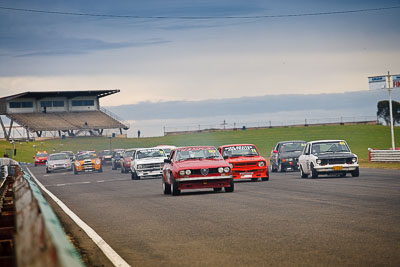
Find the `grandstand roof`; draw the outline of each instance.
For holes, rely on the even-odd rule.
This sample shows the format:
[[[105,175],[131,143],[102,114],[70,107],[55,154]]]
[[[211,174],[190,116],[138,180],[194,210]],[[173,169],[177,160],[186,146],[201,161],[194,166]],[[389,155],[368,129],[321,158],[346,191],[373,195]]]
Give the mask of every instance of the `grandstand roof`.
[[[75,91],[48,91],[32,92],[30,91],[17,94],[4,97],[0,98],[0,100],[7,101],[17,98],[34,98],[39,99],[47,97],[66,97],[70,98],[82,96],[96,96],[99,98],[120,92],[120,90],[118,89],[113,89],[111,90],[97,90]]]

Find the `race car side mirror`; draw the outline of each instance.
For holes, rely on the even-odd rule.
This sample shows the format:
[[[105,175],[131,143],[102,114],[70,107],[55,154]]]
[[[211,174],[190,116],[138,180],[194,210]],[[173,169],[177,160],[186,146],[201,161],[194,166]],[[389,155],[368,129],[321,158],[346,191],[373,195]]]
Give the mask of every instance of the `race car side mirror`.
[[[164,163],[166,163],[171,164],[171,160],[169,159],[164,159]]]
[[[225,156],[222,158],[227,159],[229,158],[229,156]]]
[[[273,153],[278,153],[278,151],[277,150],[273,150]]]

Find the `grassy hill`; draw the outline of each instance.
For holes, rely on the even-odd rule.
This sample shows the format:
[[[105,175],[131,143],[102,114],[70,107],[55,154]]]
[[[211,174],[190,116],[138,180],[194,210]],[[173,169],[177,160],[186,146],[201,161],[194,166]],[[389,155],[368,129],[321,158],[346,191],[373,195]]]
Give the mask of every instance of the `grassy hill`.
[[[159,137],[141,138],[123,138],[91,137],[83,137],[49,140],[41,142],[24,142],[16,144],[17,154],[16,159],[20,161],[29,162],[33,162],[33,156],[36,150],[47,150],[50,154],[54,151],[71,150],[75,152],[79,150],[94,149],[99,150],[103,149],[118,148],[147,147],[162,144],[169,144],[178,146],[193,145],[212,145],[217,146],[225,144],[240,143],[249,143],[256,144],[263,156],[269,157],[271,151],[276,142],[286,140],[304,140],[308,141],[322,139],[343,139],[347,141],[352,151],[358,155],[362,166],[400,168],[400,163],[368,163],[368,148],[387,148],[391,147],[390,128],[386,126],[376,125],[337,125],[331,126],[290,127],[284,128],[253,129],[202,133],[195,133],[180,135]],[[12,149],[12,145],[8,142],[0,141],[0,153],[4,153],[5,149]],[[395,129],[395,139],[400,143],[400,130],[398,126]]]

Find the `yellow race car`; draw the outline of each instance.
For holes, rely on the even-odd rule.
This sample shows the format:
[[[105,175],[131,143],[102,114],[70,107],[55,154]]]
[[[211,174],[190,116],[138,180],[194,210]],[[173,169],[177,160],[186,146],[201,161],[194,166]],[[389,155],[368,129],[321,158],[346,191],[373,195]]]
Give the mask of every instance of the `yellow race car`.
[[[78,174],[81,172],[94,172],[92,171],[102,172],[102,166],[100,158],[98,157],[96,153],[92,152],[82,152],[78,154],[77,153],[76,159],[74,163],[74,174]]]

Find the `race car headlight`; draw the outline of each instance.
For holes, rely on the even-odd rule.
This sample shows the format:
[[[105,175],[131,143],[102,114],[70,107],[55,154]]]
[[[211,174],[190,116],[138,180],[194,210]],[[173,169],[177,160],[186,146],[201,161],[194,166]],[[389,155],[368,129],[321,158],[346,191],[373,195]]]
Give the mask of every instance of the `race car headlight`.
[[[230,168],[229,167],[225,167],[224,170],[225,173],[229,173],[230,172]]]
[[[260,167],[264,167],[265,166],[265,162],[264,161],[260,161],[259,163],[258,161],[258,166]]]
[[[286,159],[282,159],[282,162],[286,162]]]
[[[179,175],[183,176],[185,173],[184,169],[183,171],[182,169],[180,172],[179,170]]]
[[[75,164],[76,166],[80,166],[81,165],[79,161],[76,161]]]
[[[288,161],[293,161],[293,158],[288,158]]]
[[[317,159],[316,162],[317,164],[321,164],[322,161],[319,159]]]
[[[352,162],[355,163],[357,162],[357,158],[352,158]]]
[[[219,173],[223,173],[224,172],[224,168],[223,167],[219,167],[218,170]]]
[[[98,159],[96,159],[95,162],[97,165],[100,164],[100,160]]]
[[[143,165],[137,165],[137,169],[143,169]]]
[[[186,176],[187,175],[190,175],[191,173],[191,169],[190,171],[189,169],[185,171]]]

